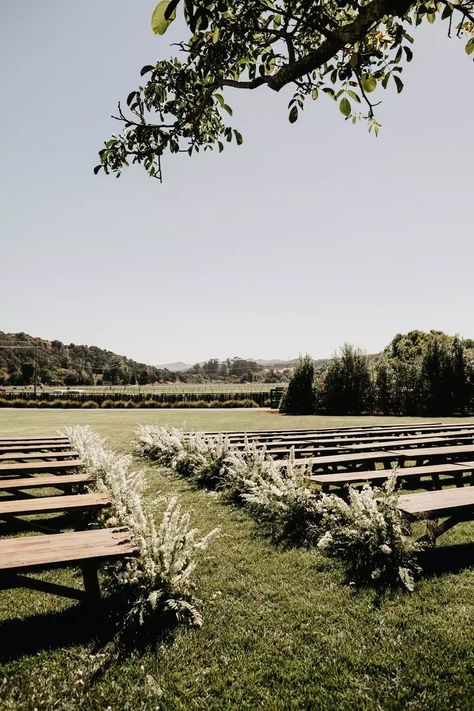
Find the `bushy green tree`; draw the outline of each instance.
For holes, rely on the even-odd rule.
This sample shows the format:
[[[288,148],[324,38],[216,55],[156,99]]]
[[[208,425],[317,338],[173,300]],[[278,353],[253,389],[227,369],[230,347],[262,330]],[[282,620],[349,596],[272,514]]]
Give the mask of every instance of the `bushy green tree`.
[[[308,354],[299,359],[294,371],[280,405],[280,412],[290,415],[301,415],[314,414],[316,410],[316,394],[314,384],[314,367],[312,359]]]
[[[374,115],[383,90],[394,89],[399,93],[403,90],[403,66],[413,58],[413,27],[425,22],[446,21],[447,34],[462,38],[468,56],[474,52],[474,0],[346,0],[319,2],[312,0],[160,0],[153,13],[152,29],[161,36],[176,18],[178,9],[183,11],[185,27],[180,26],[181,41],[174,41],[175,57],[142,67],[143,84],[129,94],[125,106],[119,105],[116,118],[123,124],[122,132],[111,137],[100,152],[100,163],[95,169],[118,175],[130,163],[139,163],[151,176],[161,178],[161,158],[164,153],[194,152],[217,148],[222,151],[226,142],[242,143],[242,135],[226,122],[232,111],[227,102],[227,89],[250,91],[265,89],[278,92],[288,86],[294,92],[289,104],[289,121],[294,124],[308,99],[330,98],[343,118],[354,123],[361,119],[368,122],[369,130],[377,134],[380,126]]]
[[[323,381],[323,389],[321,394],[322,406],[325,412],[338,415],[353,414],[359,414],[371,411],[373,407],[374,397],[374,390],[372,373],[368,357],[359,349],[346,343],[342,348],[339,356],[335,356],[330,363],[325,373]]]

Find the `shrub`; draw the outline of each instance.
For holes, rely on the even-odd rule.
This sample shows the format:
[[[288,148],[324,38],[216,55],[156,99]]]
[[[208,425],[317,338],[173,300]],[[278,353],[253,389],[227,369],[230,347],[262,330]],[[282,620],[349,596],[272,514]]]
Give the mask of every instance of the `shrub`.
[[[177,621],[201,625],[201,615],[194,605],[192,575],[196,565],[196,557],[218,533],[218,528],[199,539],[197,529],[190,528],[190,515],[182,512],[176,498],[172,497],[165,506],[159,527],[155,523],[152,513],[145,508],[143,499],[144,475],[142,471],[134,472],[131,467],[132,460],[130,456],[119,456],[105,448],[105,441],[89,428],[77,426],[63,430],[79,453],[87,469],[95,478],[97,490],[108,495],[112,503],[111,508],[100,513],[106,526],[127,526],[139,548],[139,555],[108,566],[110,577],[107,585],[110,591],[118,595],[126,606],[125,622],[129,624],[160,626],[164,617],[171,616]],[[161,498],[158,503],[162,504],[166,501]]]
[[[90,400],[82,403],[81,404],[81,409],[89,409],[98,408],[99,406],[97,402]]]
[[[314,385],[314,368],[311,356],[307,355],[300,358],[294,370],[280,405],[280,412],[290,415],[301,415],[314,414],[316,410],[316,395]]]
[[[416,554],[422,547],[408,536],[409,532],[398,508],[395,487],[397,474],[395,471],[383,488],[379,489],[367,485],[360,491],[349,487],[349,498],[347,502],[333,494],[322,494],[317,506],[320,520],[316,527],[320,537],[317,547],[326,555],[339,558],[345,562],[350,577],[356,583],[369,584],[379,588],[403,586],[411,592],[414,588],[414,576],[419,570],[416,560]]]
[[[246,480],[246,491],[241,495],[246,507],[258,521],[262,525],[268,530],[274,540],[295,544],[309,545],[315,540],[315,527],[321,518],[317,506],[317,498],[306,485],[306,477],[309,471],[304,462],[297,463],[292,453],[285,468],[280,468],[270,458],[265,465],[250,469],[251,474]]]

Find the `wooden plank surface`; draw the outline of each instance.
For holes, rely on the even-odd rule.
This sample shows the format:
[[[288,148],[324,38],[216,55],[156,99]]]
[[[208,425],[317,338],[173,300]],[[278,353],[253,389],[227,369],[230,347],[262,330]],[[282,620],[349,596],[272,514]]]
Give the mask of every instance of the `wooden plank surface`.
[[[20,463],[0,464],[0,476],[5,475],[29,473],[52,472],[77,469],[83,465],[83,462],[79,459],[70,459],[72,460],[44,462],[39,461],[31,463]]]
[[[377,471],[365,471],[357,472],[311,475],[307,478],[312,482],[321,485],[326,485],[343,486],[347,484],[360,483],[368,481],[380,483],[387,480],[392,474],[393,470],[388,469]],[[403,479],[413,477],[427,476],[432,477],[437,474],[446,475],[452,474],[455,475],[474,471],[474,462],[461,463],[460,461],[455,463],[443,464],[415,467],[406,467],[399,470],[399,478]]]
[[[299,436],[313,436],[317,438],[324,437],[335,436],[343,438],[349,436],[359,436],[362,438],[373,436],[377,434],[408,434],[417,432],[421,433],[437,432],[441,430],[446,431],[463,428],[470,429],[474,429],[474,423],[466,422],[458,423],[418,423],[406,425],[381,425],[365,428],[361,427],[347,428],[301,429],[277,430],[264,430],[248,432],[226,431],[228,432],[202,432],[202,434],[209,436],[214,436],[220,434],[226,435],[230,439],[239,439],[243,441],[245,437],[250,438],[263,439],[267,438],[271,439],[276,437],[281,438]]]
[[[420,459],[427,460],[447,460],[455,458],[467,459],[465,455],[474,455],[474,443],[469,445],[459,445],[444,447],[429,447],[421,449],[396,449],[388,451],[339,454],[330,456],[323,456],[300,458],[299,462],[311,465],[313,469],[323,469],[327,467],[340,467],[356,466],[365,462],[379,463],[390,462],[398,462],[401,466],[407,461]],[[280,460],[275,463],[282,467],[287,466],[287,460]]]
[[[398,505],[401,511],[414,518],[434,518],[448,516],[460,512],[467,513],[474,512],[474,487],[467,487],[465,488],[455,488],[429,492],[425,492],[403,495],[400,496]]]
[[[275,447],[265,445],[268,452],[272,457],[277,458],[289,455],[290,448],[294,447],[295,457],[308,456],[316,454],[328,455],[346,452],[392,450],[402,448],[444,445],[467,443],[474,443],[474,432],[466,434],[452,434],[447,436],[404,438],[389,439],[383,442],[377,440],[368,442],[354,443],[342,440],[333,440],[334,444],[328,444],[329,440],[323,443],[318,443],[313,446],[307,446],[305,442],[291,443],[285,446]]]
[[[0,540],[0,570],[7,571],[17,571],[57,565],[79,563],[86,560],[91,560],[115,558],[137,553],[137,546],[131,541],[129,532],[125,529],[110,528],[52,535],[41,535],[16,538],[11,538]]]
[[[40,443],[26,444],[15,444],[0,446],[0,453],[28,452],[29,451],[63,451],[71,448],[70,442],[63,442],[65,443],[45,444]]]
[[[57,460],[78,458],[79,454],[77,452],[70,450],[62,452],[29,452],[4,454],[0,454],[0,463],[9,461],[42,460]]]
[[[354,446],[366,447],[369,443],[385,443],[389,445],[404,445],[421,441],[429,441],[433,440],[440,441],[448,441],[460,439],[465,439],[468,441],[474,438],[474,428],[469,429],[464,428],[457,430],[440,431],[428,436],[426,434],[408,435],[405,432],[402,436],[398,434],[384,435],[372,435],[361,440],[356,436],[343,438],[335,437],[316,439],[308,435],[304,437],[295,439],[291,438],[285,439],[280,439],[258,442],[251,442],[262,447],[264,446],[273,453],[274,449],[293,446],[301,448],[306,447],[310,448],[314,443],[314,448],[318,449],[326,446],[339,445],[343,448]],[[245,442],[231,443],[235,448],[240,449],[244,448]]]
[[[101,494],[77,494],[71,495],[45,497],[35,497],[24,499],[20,499],[0,501],[0,517],[7,516],[17,516],[76,510],[88,510],[102,508],[110,505],[110,500],[105,496]]]
[[[51,487],[67,485],[67,486],[92,482],[95,480],[91,475],[79,473],[81,474],[51,475],[42,475],[34,477],[22,478],[13,478],[4,480],[0,480],[0,491],[9,491],[19,489],[29,489],[45,487]]]
[[[4,443],[17,443],[40,442],[50,442],[69,441],[68,437],[62,436],[46,436],[16,437],[12,437],[0,438],[0,445]]]

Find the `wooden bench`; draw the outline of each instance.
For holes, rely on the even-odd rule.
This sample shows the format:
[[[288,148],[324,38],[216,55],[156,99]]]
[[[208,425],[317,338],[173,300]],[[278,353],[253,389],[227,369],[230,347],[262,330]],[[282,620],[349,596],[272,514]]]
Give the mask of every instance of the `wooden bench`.
[[[474,462],[455,462],[457,463],[442,464],[420,467],[406,467],[401,469],[398,476],[399,480],[414,479],[419,486],[422,487],[421,479],[428,476],[433,484],[439,488],[443,481],[439,479],[439,475],[452,475],[456,478],[459,485],[463,483],[462,475],[466,472],[474,472]],[[392,474],[394,470],[383,470],[379,471],[364,471],[353,473],[349,473],[317,475],[312,475],[307,478],[312,482],[320,486],[323,492],[329,491],[331,487],[341,488],[350,485],[364,483],[373,483],[378,485],[387,481]]]
[[[64,451],[70,449],[71,445],[67,442],[62,443],[57,443],[51,444],[45,443],[23,444],[15,444],[0,446],[0,454],[5,453],[25,452],[34,451],[42,451],[46,452],[51,451]]]
[[[0,477],[7,475],[12,475],[29,473],[56,472],[71,470],[76,470],[82,466],[83,462],[79,459],[72,459],[64,461],[37,461],[32,463],[26,462],[4,464],[0,464]]]
[[[84,511],[95,510],[106,507],[110,505],[110,501],[107,496],[100,494],[93,493],[91,494],[80,494],[60,496],[37,497],[33,497],[25,499],[0,501],[0,518],[15,516],[28,516],[37,514],[54,513],[68,511]]]
[[[416,463],[421,460],[426,463],[446,462],[466,459],[474,456],[474,443],[469,445],[458,445],[446,447],[429,447],[421,449],[392,450],[388,451],[351,453],[339,454],[332,456],[322,456],[302,458],[297,463],[306,464],[314,470],[319,470],[323,473],[332,472],[336,473],[338,469],[342,468],[348,471],[360,471],[365,463],[371,463],[375,470],[378,464],[397,464],[401,467],[412,461]],[[288,460],[277,460],[276,465],[283,468],[288,465]]]
[[[438,491],[424,492],[399,496],[398,505],[401,512],[412,520],[422,519],[427,520],[426,534],[419,540],[434,545],[438,537],[460,522],[468,521],[474,519],[474,487],[447,489]],[[446,518],[440,523],[439,518]]]
[[[7,492],[14,494],[23,490],[42,488],[58,488],[62,490],[69,488],[75,485],[92,483],[95,478],[88,474],[81,474],[51,475],[42,475],[35,477],[30,477],[17,479],[15,478],[4,480],[0,480],[0,493]]]
[[[7,461],[25,461],[37,459],[42,460],[54,460],[78,458],[80,454],[71,450],[61,452],[30,452],[24,453],[0,454],[0,463]]]
[[[0,438],[0,446],[6,444],[29,443],[44,442],[48,442],[52,443],[57,442],[69,442],[69,438],[62,436],[57,436],[43,437],[36,436],[32,437],[21,437],[15,438],[11,437],[5,438]]]
[[[129,530],[120,528],[110,528],[58,534],[53,536],[47,535],[0,539],[0,586],[4,589],[18,587],[24,587],[79,600],[94,601],[100,598],[100,589],[97,574],[97,568],[102,562],[138,554],[137,546],[131,541]],[[26,573],[43,569],[59,568],[78,564],[82,569],[85,590],[81,590],[22,575]]]
[[[290,448],[294,448],[294,453],[296,457],[315,455],[315,454],[326,455],[348,452],[390,450],[402,448],[457,444],[474,442],[474,431],[466,434],[459,433],[433,437],[398,438],[394,439],[390,438],[386,441],[375,440],[354,443],[349,440],[329,440],[317,442],[314,446],[309,446],[303,441],[285,443],[279,442],[272,445],[265,444],[268,454],[275,458],[281,458],[290,454]],[[244,445],[237,445],[238,450]]]

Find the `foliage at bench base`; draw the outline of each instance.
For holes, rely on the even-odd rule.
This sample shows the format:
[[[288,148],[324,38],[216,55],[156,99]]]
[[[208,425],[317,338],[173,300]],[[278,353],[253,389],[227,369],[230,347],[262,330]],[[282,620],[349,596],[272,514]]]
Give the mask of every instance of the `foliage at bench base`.
[[[107,495],[113,504],[99,514],[98,523],[104,526],[127,526],[139,549],[139,555],[105,566],[108,576],[106,587],[116,600],[120,598],[125,605],[124,623],[126,627],[144,625],[162,628],[164,617],[172,617],[175,621],[196,625],[201,625],[201,616],[194,603],[192,578],[198,556],[218,533],[216,528],[201,539],[196,528],[190,528],[190,514],[182,512],[175,496],[168,501],[161,497],[156,504],[163,507],[160,524],[156,525],[154,512],[146,507],[143,496],[145,481],[144,472],[132,470],[132,457],[118,455],[105,448],[105,441],[88,427],[68,427],[63,432],[84,461],[86,471],[94,476],[96,490]]]
[[[401,585],[410,591],[414,591],[414,577],[420,570],[416,561],[417,553],[423,548],[409,536],[409,531],[397,506],[397,496],[395,489],[397,473],[395,472],[381,489],[373,488],[367,484],[359,491],[349,486],[348,502],[334,494],[322,494],[317,504],[319,514],[318,533],[324,532],[318,542],[318,548],[326,555],[341,559],[346,565],[349,578],[357,584],[367,584],[379,588],[397,587]]]

